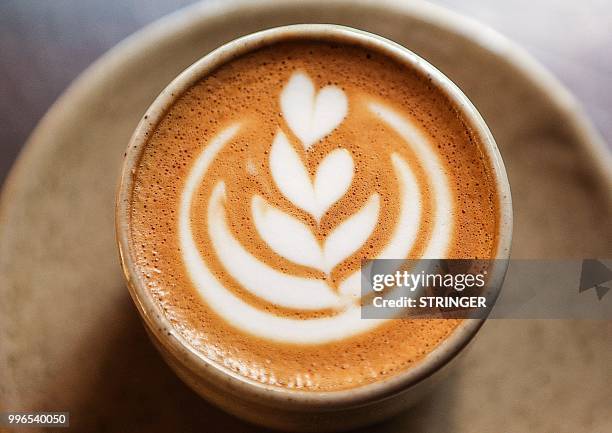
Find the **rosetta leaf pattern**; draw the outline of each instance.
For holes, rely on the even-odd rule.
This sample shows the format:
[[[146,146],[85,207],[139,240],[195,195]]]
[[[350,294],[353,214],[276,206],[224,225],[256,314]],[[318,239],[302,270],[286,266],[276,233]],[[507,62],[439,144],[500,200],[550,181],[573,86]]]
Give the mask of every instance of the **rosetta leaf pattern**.
[[[266,200],[259,196],[254,196],[251,205],[255,227],[262,238],[274,252],[297,264],[323,270],[323,259],[319,244],[308,226],[296,218],[269,204]]]
[[[361,247],[373,232],[378,218],[380,202],[379,194],[373,194],[361,209],[334,229],[327,237],[324,243],[320,245],[308,226],[298,219],[271,205],[260,196],[254,196],[251,203],[254,223],[260,236],[274,252],[297,264],[313,268],[328,274],[339,264],[350,256]]]
[[[319,270],[328,274],[339,264],[357,251],[372,234],[378,220],[380,209],[380,196],[374,193],[361,209],[339,224],[323,241],[319,242],[309,226],[299,219],[273,206],[260,196],[254,196],[251,203],[254,224],[260,236],[274,252],[292,262]],[[336,149],[328,153],[319,164],[314,176],[310,175],[300,156],[283,131],[279,129],[272,143],[269,159],[271,174],[275,184],[282,194],[295,206],[311,215],[318,224],[331,207],[347,193],[353,180],[354,172],[354,160],[347,149]],[[304,149],[308,151],[316,142],[339,126],[349,110],[346,96],[342,90],[334,86],[326,86],[317,93],[313,83],[305,73],[299,72],[293,75],[281,93],[281,107],[285,120],[295,136],[301,140]]]
[[[329,153],[319,165],[313,181],[310,177],[298,154],[280,130],[276,136],[270,152],[270,165],[272,176],[276,185],[286,198],[299,208],[312,215],[315,220],[319,221],[329,208],[347,192],[352,181],[354,168],[353,160],[349,152],[345,149],[337,149]]]
[[[380,199],[378,194],[373,194],[363,207],[357,212],[344,221],[329,234],[326,239],[323,247],[325,262],[324,272],[330,273],[333,268],[353,254],[356,250],[360,248],[372,234],[377,223],[380,209]]]

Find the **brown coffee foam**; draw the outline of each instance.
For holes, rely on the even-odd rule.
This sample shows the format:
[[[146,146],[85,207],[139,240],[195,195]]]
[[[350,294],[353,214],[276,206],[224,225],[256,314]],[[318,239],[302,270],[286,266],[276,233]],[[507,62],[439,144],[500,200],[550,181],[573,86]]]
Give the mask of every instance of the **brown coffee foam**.
[[[375,52],[357,47],[317,42],[292,42],[261,49],[223,66],[188,90],[169,110],[145,146],[135,177],[131,223],[132,246],[139,268],[151,292],[177,330],[207,356],[243,374],[267,383],[272,373],[278,384],[314,390],[333,390],[361,385],[396,373],[419,361],[453,331],[460,320],[392,320],[372,331],[338,342],[319,345],[278,344],[241,332],[216,315],[197,294],[182,263],[177,236],[177,218],[180,193],[193,161],[216,134],[238,119],[244,124],[238,134],[219,154],[195,196],[191,214],[196,242],[204,259],[225,286],[256,307],[280,315],[305,318],[336,314],[332,311],[308,312],[275,307],[247,292],[225,272],[210,247],[205,218],[210,192],[219,179],[225,181],[227,189],[226,209],[231,230],[244,247],[263,262],[292,274],[310,277],[322,277],[321,272],[297,265],[273,253],[257,235],[249,212],[252,194],[259,194],[275,206],[309,224],[320,241],[347,216],[360,209],[373,191],[381,193],[380,223],[364,246],[332,272],[329,282],[336,284],[357,268],[362,258],[375,257],[389,239],[398,215],[398,187],[389,157],[391,152],[399,153],[409,164],[422,188],[423,220],[417,242],[408,257],[419,257],[431,233],[435,206],[426,174],[402,139],[368,111],[364,102],[375,100],[384,103],[419,125],[422,132],[432,141],[449,176],[456,222],[448,258],[493,257],[497,244],[498,211],[492,171],[479,140],[446,96],[417,72]],[[269,147],[280,126],[312,174],[324,156],[336,148],[348,148],[355,162],[356,173],[349,192],[333,206],[317,226],[312,217],[295,207],[277,190],[268,170]],[[349,114],[340,126],[306,152],[280,116],[279,94],[293,72],[299,70],[307,73],[318,88],[331,84],[341,87],[349,99]],[[255,167],[259,175],[250,174]]]

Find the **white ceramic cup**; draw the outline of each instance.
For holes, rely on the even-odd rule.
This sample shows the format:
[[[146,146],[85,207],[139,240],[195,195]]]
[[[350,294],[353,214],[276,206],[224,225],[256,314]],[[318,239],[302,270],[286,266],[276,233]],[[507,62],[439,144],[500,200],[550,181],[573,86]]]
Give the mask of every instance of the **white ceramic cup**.
[[[121,262],[129,290],[152,340],[176,374],[200,395],[232,414],[255,423],[275,428],[298,431],[323,431],[346,430],[376,422],[398,413],[420,398],[442,374],[451,360],[471,341],[485,319],[464,320],[452,334],[415,366],[390,378],[352,389],[320,392],[300,391],[260,383],[244,377],[208,359],[196,350],[172,327],[136,272],[129,240],[130,213],[134,171],[148,137],[169,108],[187,89],[221,65],[255,49],[289,39],[318,39],[333,42],[348,42],[381,52],[422,72],[453,101],[463,113],[471,128],[480,135],[484,150],[493,168],[498,194],[500,218],[496,259],[501,259],[491,275],[490,286],[500,288],[506,271],[512,234],[512,209],[509,185],[502,160],[492,135],[478,112],[468,99],[449,79],[427,62],[402,46],[376,35],[346,27],[323,24],[300,24],[266,30],[237,39],[213,51],[188,68],[166,87],[149,108],[134,132],[126,152],[116,203],[116,232]]]

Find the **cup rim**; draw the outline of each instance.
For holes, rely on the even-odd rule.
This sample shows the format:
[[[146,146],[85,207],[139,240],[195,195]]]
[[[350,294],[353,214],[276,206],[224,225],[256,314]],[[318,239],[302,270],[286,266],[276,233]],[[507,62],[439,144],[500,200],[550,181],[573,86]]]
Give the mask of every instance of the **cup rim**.
[[[302,391],[265,384],[245,377],[209,359],[192,347],[180,333],[176,331],[146,289],[140,275],[136,272],[130,247],[129,222],[135,170],[150,134],[163,118],[170,107],[182,94],[213,70],[245,53],[286,40],[298,39],[321,40],[352,43],[381,52],[425,74],[452,101],[479,135],[493,172],[498,193],[499,223],[498,243],[495,258],[500,260],[501,266],[497,271],[501,282],[504,277],[510,252],[513,222],[511,193],[504,164],[494,139],[479,112],[464,94],[451,80],[429,63],[405,47],[378,35],[350,27],[332,24],[296,24],[264,30],[241,37],[225,44],[202,57],[178,75],[157,97],[145,112],[130,140],[125,154],[119,183],[117,188],[115,210],[115,228],[120,261],[130,294],[149,331],[167,350],[187,361],[196,375],[226,386],[228,390],[239,390],[241,397],[261,402],[263,398],[271,404],[304,408],[323,407],[351,407],[383,399],[409,389],[440,369],[450,361],[469,343],[486,319],[466,319],[441,343],[414,366],[383,380],[353,388],[330,391]]]

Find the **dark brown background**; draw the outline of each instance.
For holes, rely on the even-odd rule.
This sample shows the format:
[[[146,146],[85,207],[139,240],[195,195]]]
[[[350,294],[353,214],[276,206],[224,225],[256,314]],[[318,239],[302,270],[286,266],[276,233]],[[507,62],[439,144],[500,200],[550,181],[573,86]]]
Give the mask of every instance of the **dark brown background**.
[[[76,76],[98,57],[122,39],[148,23],[180,7],[193,3],[192,0],[0,0],[0,184],[6,175],[19,150],[38,121],[53,102]],[[519,43],[557,75],[576,95],[608,142],[612,141],[612,34],[612,1],[600,0],[569,1],[565,0],[437,0],[433,1],[484,22]]]

